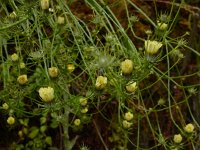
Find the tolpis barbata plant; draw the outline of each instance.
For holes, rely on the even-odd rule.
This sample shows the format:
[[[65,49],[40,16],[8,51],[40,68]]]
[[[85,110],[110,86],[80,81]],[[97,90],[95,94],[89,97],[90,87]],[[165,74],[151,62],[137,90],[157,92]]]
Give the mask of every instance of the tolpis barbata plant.
[[[199,9],[187,3],[156,1],[149,5],[145,2],[128,0],[124,1],[100,1],[92,0],[78,1],[56,0],[38,0],[34,1],[18,0],[0,1],[0,106],[1,129],[0,134],[0,149],[20,150],[25,149],[29,150],[61,149],[65,150],[80,149],[95,149],[118,150],[141,149],[198,149],[199,124],[198,111],[198,84],[199,70],[197,65],[199,52],[194,49],[198,44],[192,45],[191,39],[199,39],[192,36],[195,32],[191,32],[191,35],[185,33],[181,36],[178,28],[183,26],[190,26],[189,20],[181,20],[183,16],[178,16],[179,10],[184,15],[191,14],[185,18],[194,19],[195,13],[190,12]],[[166,13],[160,15],[160,4],[167,4]],[[191,27],[186,31],[194,31]],[[191,23],[198,21],[192,19]],[[195,58],[190,61],[190,57]]]

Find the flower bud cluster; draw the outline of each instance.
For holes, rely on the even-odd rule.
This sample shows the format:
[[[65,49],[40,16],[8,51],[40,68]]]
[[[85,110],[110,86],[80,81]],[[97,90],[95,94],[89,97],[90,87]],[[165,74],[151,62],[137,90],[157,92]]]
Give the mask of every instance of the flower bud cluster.
[[[190,123],[188,124],[183,128],[185,132],[186,134],[187,132],[186,136],[191,136],[194,131],[195,128],[193,124]],[[183,138],[181,134],[175,134],[173,138],[174,143],[179,144],[182,142]]]
[[[133,61],[129,59],[127,59],[122,62],[121,63],[120,67],[123,74],[127,75],[132,73],[133,69]],[[126,86],[126,91],[130,93],[133,93],[134,94],[137,88],[137,83],[132,81],[129,81],[127,85]]]
[[[80,98],[79,100],[81,107],[81,113],[85,114],[86,113],[88,112],[88,107],[87,102],[88,104],[88,99],[86,98],[82,98],[84,97]]]
[[[132,123],[133,122],[130,122],[133,118],[134,117],[132,113],[130,112],[126,112],[124,115],[124,120],[122,121],[122,125],[125,129],[129,129],[131,127]]]

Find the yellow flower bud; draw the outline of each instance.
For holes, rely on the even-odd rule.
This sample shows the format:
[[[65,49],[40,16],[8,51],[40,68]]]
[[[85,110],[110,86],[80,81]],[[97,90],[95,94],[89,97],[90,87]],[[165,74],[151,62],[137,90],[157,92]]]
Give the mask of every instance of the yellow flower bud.
[[[181,134],[178,134],[174,135],[173,141],[176,143],[181,143],[182,142],[182,138]]]
[[[27,128],[23,128],[22,130],[24,134],[28,134],[28,129]]]
[[[151,30],[147,30],[144,32],[148,35],[152,35],[152,31]]]
[[[147,40],[146,42],[145,40],[145,49],[147,53],[152,55],[157,53],[160,48],[162,47],[162,43],[160,42]]]
[[[159,106],[160,104],[160,106],[165,104],[166,102],[164,99],[160,98],[157,103]]]
[[[67,69],[70,73],[74,71],[75,69],[75,68],[74,64],[68,64],[67,67]]]
[[[184,131],[188,133],[192,133],[194,130],[194,125],[190,123],[188,124],[184,127]]]
[[[27,75],[20,75],[17,79],[18,83],[22,85],[27,83],[28,82]]]
[[[49,10],[48,8],[49,12],[52,12],[53,14],[54,10],[53,8],[49,8]]]
[[[133,64],[132,60],[126,59],[125,61],[121,62],[121,66],[120,66],[123,74],[130,74],[133,70]]]
[[[11,116],[9,116],[7,120],[7,122],[10,126],[11,125],[15,123],[15,118]]]
[[[163,23],[158,22],[160,23],[157,24],[159,29],[162,30],[162,31],[167,29],[168,25],[169,24]]]
[[[57,21],[58,24],[64,24],[65,20],[65,18],[61,16],[58,16]]]
[[[105,87],[107,84],[107,77],[102,76],[98,76],[96,80],[96,85],[95,83],[96,88],[100,90],[105,88]]]
[[[21,130],[18,131],[18,135],[21,139],[23,136],[23,131]]]
[[[23,69],[27,66],[24,65],[26,64],[22,62],[20,64],[20,68]]]
[[[52,68],[48,68],[48,72],[50,76],[50,77],[54,78],[58,76],[58,68],[54,67],[50,67]]]
[[[11,60],[13,61],[17,61],[19,58],[19,56],[15,53],[11,55]]]
[[[80,104],[83,106],[87,105],[87,98],[83,98],[83,97],[79,99]]]
[[[126,114],[125,112],[124,119],[128,121],[129,121],[133,119],[133,114],[131,112],[127,112]]]
[[[127,120],[123,120],[122,124],[125,129],[127,129],[131,127],[132,123],[128,122]]]
[[[49,8],[49,0],[41,0],[41,8],[44,10]]]
[[[40,88],[39,90],[39,94],[43,101],[46,102],[51,102],[54,98],[54,89],[50,87],[46,87],[48,88]]]
[[[9,105],[7,103],[3,103],[3,106],[2,104],[3,109],[7,110],[8,108],[9,110]]]
[[[134,82],[130,81],[126,86],[126,90],[131,93],[135,93],[135,92],[137,88],[136,82]]]
[[[86,107],[82,109],[81,112],[82,113],[87,113],[88,112],[88,108]]]
[[[79,126],[81,122],[81,120],[79,119],[75,119],[74,121],[74,125],[77,126]]]
[[[13,19],[15,19],[17,16],[16,12],[14,11],[11,13],[10,13],[9,17]]]

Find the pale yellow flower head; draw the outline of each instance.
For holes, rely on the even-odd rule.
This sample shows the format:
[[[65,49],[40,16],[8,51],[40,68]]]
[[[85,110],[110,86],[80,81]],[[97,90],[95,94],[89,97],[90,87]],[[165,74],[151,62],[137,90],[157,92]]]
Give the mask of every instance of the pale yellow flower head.
[[[41,6],[41,8],[44,10],[49,8],[49,0],[41,0],[41,4],[40,2]]]
[[[9,125],[13,125],[15,122],[15,118],[11,116],[9,116],[7,120],[7,122]]]
[[[74,121],[74,125],[77,126],[79,126],[81,124],[81,120],[79,119],[75,119]]]
[[[15,53],[11,55],[11,60],[14,61],[18,61],[19,57],[18,54]]]
[[[86,106],[87,104],[87,98],[81,97],[79,100],[79,101],[82,106]]]
[[[157,53],[160,48],[161,48],[163,44],[160,42],[147,40],[145,42],[145,49],[148,54],[153,55]]]
[[[175,143],[181,143],[182,142],[182,138],[181,134],[175,134],[173,140]]]
[[[68,64],[67,67],[67,69],[70,73],[74,71],[75,69],[75,68],[74,64]]]
[[[44,102],[51,102],[54,98],[54,89],[52,87],[49,87],[45,88],[40,88],[39,91],[38,90],[40,96]]]
[[[28,82],[27,75],[20,75],[17,79],[18,83],[22,85],[26,84]]]
[[[194,125],[190,123],[188,124],[184,127],[184,131],[188,133],[192,133],[194,130]]]
[[[126,114],[125,112],[124,119],[128,121],[129,121],[133,119],[133,114],[131,112],[127,112]]]
[[[54,78],[57,77],[59,72],[57,67],[50,67],[52,68],[48,68],[48,72],[50,76],[50,77]]]
[[[123,120],[122,124],[125,129],[127,129],[131,127],[132,123],[128,122],[127,120]]]
[[[133,70],[133,64],[132,60],[126,59],[125,61],[121,62],[121,66],[120,67],[121,69],[123,74],[130,74]]]
[[[105,88],[107,84],[107,77],[102,76],[98,76],[96,80],[96,85],[95,83],[96,88],[100,90]]]
[[[126,86],[126,88],[127,92],[131,93],[135,93],[135,92],[137,88],[137,83],[135,82],[130,81]]]
[[[58,16],[57,21],[58,24],[64,24],[65,22],[65,18],[61,16]]]
[[[7,103],[3,103],[2,105],[3,109],[8,110],[9,109],[9,105]]]

